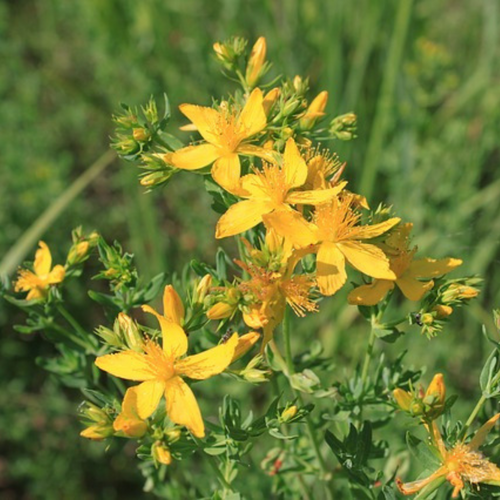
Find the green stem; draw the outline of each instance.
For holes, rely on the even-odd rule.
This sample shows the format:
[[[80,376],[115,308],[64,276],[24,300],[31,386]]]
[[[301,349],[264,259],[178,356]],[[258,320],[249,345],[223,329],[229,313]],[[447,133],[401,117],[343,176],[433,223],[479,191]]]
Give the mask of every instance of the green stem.
[[[37,241],[74,200],[94,179],[98,177],[103,170],[115,160],[116,154],[112,151],[108,151],[101,156],[56,199],[23,234],[5,255],[0,263],[0,275],[10,275],[23,260]]]
[[[203,455],[207,459],[209,464],[217,476],[219,480],[224,488],[224,491],[228,490],[232,491],[231,484],[228,482],[216,463],[214,457],[204,452],[202,447],[199,442],[195,437],[194,440],[198,445]]]
[[[73,328],[78,335],[82,340],[84,347],[90,351],[95,354],[95,345],[93,345],[92,339],[87,332],[62,304],[58,304],[57,309],[59,312],[65,319]]]
[[[316,436],[316,429],[309,413],[305,418],[309,437],[312,445],[324,479],[330,474],[326,463],[321,453],[321,449]],[[285,355],[288,374],[287,380],[294,372],[294,368],[291,347],[290,322],[288,309],[286,309],[282,326],[283,336],[285,347]],[[294,389],[289,381],[292,393],[298,400],[301,406],[304,406],[304,401],[301,394]],[[324,484],[325,488],[325,498],[331,500],[332,496],[329,488],[327,484]]]
[[[369,366],[370,364],[374,346],[375,338],[375,330],[373,324],[373,320],[372,318],[371,326],[370,335],[367,348],[365,355],[363,364],[361,377],[362,387],[364,388],[368,375]]]
[[[367,199],[371,198],[376,179],[377,169],[380,163],[383,145],[393,113],[392,109],[395,96],[397,78],[400,73],[401,62],[412,11],[413,0],[401,0],[397,3],[398,8],[393,32],[388,53],[379,97],[377,103],[375,117],[372,124],[370,139],[365,156],[359,190]]]
[[[69,332],[63,328],[56,324],[50,324],[49,327],[50,328],[56,332],[67,338],[69,340],[77,345],[78,345],[86,350],[88,349],[88,346],[83,340]]]
[[[465,437],[469,428],[477,416],[482,407],[486,401],[487,399],[484,394],[483,394],[477,403],[466,422],[463,428],[461,433],[463,437]]]

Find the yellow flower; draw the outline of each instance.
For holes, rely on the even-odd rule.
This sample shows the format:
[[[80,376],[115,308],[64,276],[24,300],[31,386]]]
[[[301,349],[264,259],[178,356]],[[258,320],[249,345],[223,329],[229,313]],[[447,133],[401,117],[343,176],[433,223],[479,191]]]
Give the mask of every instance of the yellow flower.
[[[404,495],[413,495],[435,481],[437,487],[444,477],[453,487],[452,498],[458,498],[461,490],[465,487],[465,481],[475,485],[480,483],[500,485],[500,469],[494,464],[484,457],[482,453],[478,451],[488,433],[500,417],[500,413],[494,416],[479,429],[469,443],[459,442],[448,451],[445,446],[436,423],[432,423],[432,434],[441,458],[441,466],[427,478],[404,484],[398,477],[396,481],[399,489]]]
[[[165,161],[169,162],[179,169],[196,170],[214,163],[211,170],[212,177],[220,186],[230,192],[238,192],[241,169],[239,154],[263,157],[273,162],[272,152],[248,143],[247,140],[259,133],[266,127],[267,121],[263,105],[263,96],[260,89],[254,89],[250,95],[244,107],[238,116],[226,112],[222,109],[218,111],[212,108],[183,103],[180,107],[181,112],[190,119],[206,142],[186,147],[165,156]]]
[[[140,419],[147,419],[155,410],[164,394],[166,401],[166,412],[171,421],[179,425],[184,425],[197,437],[204,437],[205,431],[200,409],[193,393],[182,377],[198,380],[206,379],[224,371],[232,360],[238,341],[238,335],[235,334],[226,342],[199,354],[185,357],[188,346],[187,336],[181,326],[184,315],[184,309],[180,298],[172,287],[167,286],[164,293],[164,316],[160,315],[149,306],[143,306],[144,310],[155,315],[160,323],[163,341],[163,347],[150,340],[146,342],[142,353],[130,350],[99,357],[94,362],[99,368],[117,377],[143,382],[131,389],[135,393],[137,414]]]
[[[431,278],[446,274],[462,264],[462,260],[453,258],[436,259],[426,258],[414,260],[416,248],[410,250],[408,246],[409,240],[409,234],[414,224],[406,223],[397,228],[383,247],[389,257],[390,267],[396,279],[376,279],[372,283],[360,286],[351,291],[348,297],[349,303],[359,305],[374,305],[381,301],[389,291],[393,289],[396,284],[405,297],[413,301],[419,301],[426,292],[433,288],[434,284]],[[429,279],[429,281],[421,281],[421,279]]]
[[[344,187],[344,183],[334,188],[311,191],[297,191],[306,181],[308,172],[306,163],[302,157],[294,140],[290,138],[286,144],[282,166],[264,164],[262,172],[257,171],[253,174],[246,175],[241,180],[241,189],[240,196],[247,199],[231,206],[225,214],[219,219],[216,229],[216,238],[223,238],[235,235],[250,229],[263,221],[263,217],[272,212],[286,212],[292,219],[292,226],[296,233],[300,234],[302,224],[307,224],[299,212],[294,211],[289,205],[302,204],[314,205],[324,203],[330,200]],[[270,219],[269,224],[279,232],[279,228]],[[267,225],[268,220],[264,219]]]
[[[34,265],[33,264],[34,273],[28,270],[22,269],[19,272],[19,277],[15,284],[15,291],[29,292],[26,298],[28,300],[43,298],[46,294],[50,285],[57,284],[63,281],[65,274],[65,270],[63,266],[57,265],[52,268],[52,257],[48,247],[43,241],[39,241],[40,248],[36,251]]]

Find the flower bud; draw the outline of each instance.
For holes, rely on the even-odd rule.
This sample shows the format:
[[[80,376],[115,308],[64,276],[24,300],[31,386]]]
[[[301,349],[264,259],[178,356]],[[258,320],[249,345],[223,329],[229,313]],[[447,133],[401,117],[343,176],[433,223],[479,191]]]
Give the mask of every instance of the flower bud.
[[[165,431],[164,433],[169,443],[173,443],[179,440],[182,434],[181,430],[177,428],[173,428]]]
[[[164,315],[167,320],[179,325],[183,324],[185,312],[183,304],[181,298],[175,290],[172,285],[167,285],[164,290],[163,301]]]
[[[148,130],[144,128],[140,127],[142,128],[134,128],[132,132],[133,137],[136,141],[141,142],[145,142],[150,138],[150,134]]]
[[[142,349],[144,342],[138,326],[136,322],[132,320],[129,316],[124,313],[120,312],[117,319],[120,332],[126,346],[131,349],[139,352],[143,350]]]
[[[172,456],[168,448],[159,441],[153,444],[152,449],[152,456],[155,461],[164,465],[170,465],[172,461]]]
[[[84,261],[88,255],[90,247],[89,241],[80,241],[72,246],[68,254],[67,261],[67,266],[73,266],[78,264]]]
[[[195,295],[195,303],[203,303],[204,299],[209,293],[210,289],[212,285],[212,277],[210,274],[206,274],[199,282],[196,288]]]
[[[353,113],[346,113],[348,114],[341,115],[335,118],[330,122],[329,131],[331,135],[335,138],[346,141],[351,140],[356,137],[357,116]]]
[[[444,382],[444,378],[442,374],[438,373],[433,378],[425,394],[424,402],[433,406],[439,405],[443,405],[445,401],[446,389]]]
[[[436,318],[441,319],[445,318],[451,315],[453,311],[453,307],[446,305],[439,304],[435,306],[434,306],[432,311],[436,314]]]
[[[284,423],[285,423],[292,419],[297,413],[297,406],[293,405],[288,408],[281,413],[280,420]]]
[[[311,103],[303,116],[300,121],[300,125],[303,130],[310,130],[314,125],[318,119],[325,115],[324,111],[326,107],[328,100],[328,91],[321,91],[315,98]]]
[[[264,96],[263,102],[263,106],[266,116],[269,116],[271,110],[274,105],[278,99],[281,93],[280,88],[276,87],[272,89]]]
[[[266,54],[266,41],[264,37],[260,37],[253,46],[249,59],[247,66],[245,78],[247,83],[250,88],[253,88],[257,83],[263,72]]]
[[[96,424],[97,425],[92,425],[88,427],[80,432],[80,436],[84,437],[91,440],[100,441],[105,439],[113,435],[113,430],[110,425]]]
[[[218,302],[211,307],[207,312],[208,319],[213,320],[218,320],[230,317],[234,312],[236,310],[236,306],[223,302]]]
[[[410,411],[410,407],[413,400],[412,394],[399,388],[398,388],[393,391],[393,396],[401,410],[406,411]]]

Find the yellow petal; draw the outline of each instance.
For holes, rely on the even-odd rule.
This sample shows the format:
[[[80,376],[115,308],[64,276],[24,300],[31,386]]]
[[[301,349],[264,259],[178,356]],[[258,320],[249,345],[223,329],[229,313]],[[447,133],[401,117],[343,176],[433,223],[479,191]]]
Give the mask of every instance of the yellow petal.
[[[295,248],[302,248],[317,242],[317,237],[316,226],[306,221],[300,213],[294,210],[287,210],[276,210],[263,216],[263,220],[266,226],[272,228],[281,236],[291,243]]]
[[[129,437],[136,438],[142,437],[146,432],[148,427],[146,422],[138,416],[137,390],[136,392],[137,387],[133,387],[126,391],[122,405],[122,411],[114,421],[113,423],[113,427],[115,431],[123,433]]]
[[[293,138],[289,138],[286,144],[283,159],[283,171],[285,172],[285,176],[288,189],[290,189],[302,186],[306,182],[308,170],[305,160],[303,159]]]
[[[147,361],[146,355],[130,350],[98,357],[95,361],[96,366],[102,370],[107,372],[114,376],[128,380],[141,381],[151,380],[155,378],[155,374],[151,369]]]
[[[445,477],[443,477],[447,474],[447,470],[445,467],[441,467],[432,474],[426,478],[407,483],[403,483],[398,477],[396,481],[397,486],[401,493],[405,495],[412,495],[423,489],[426,486],[438,479],[441,479],[440,483],[445,481]]]
[[[487,435],[494,426],[500,417],[500,413],[497,413],[484,424],[475,434],[472,440],[468,444],[469,448],[473,450],[477,450],[483,443]]]
[[[395,217],[383,222],[371,225],[359,226],[353,229],[353,234],[355,234],[356,239],[369,239],[377,237],[383,234],[392,228],[399,223],[401,219],[397,217]]]
[[[138,416],[142,419],[148,418],[156,409],[165,390],[165,382],[156,380],[149,380],[151,381],[146,381],[139,385],[133,388],[137,397],[136,402]]]
[[[393,280],[397,278],[394,272],[390,269],[389,262],[384,252],[374,245],[362,243],[355,241],[343,241],[338,243],[338,247],[351,265],[363,273],[367,275],[375,278]]]
[[[345,182],[344,182],[333,188],[316,190],[306,191],[300,191],[289,193],[286,198],[285,202],[292,204],[299,204],[316,205],[324,203],[329,201],[341,191],[346,184]]]
[[[396,283],[406,298],[412,301],[417,301],[421,299],[427,291],[429,291],[434,285],[434,281],[423,282],[419,281],[412,277],[405,274],[401,277],[396,280]]]
[[[170,321],[156,312],[156,311],[146,304],[142,306],[143,311],[155,315],[159,321],[162,334],[164,352],[168,355],[173,355],[174,359],[180,357],[186,353],[188,345],[187,337],[183,329],[177,324]]]
[[[177,424],[186,426],[193,435],[199,438],[205,437],[204,425],[199,407],[194,395],[189,387],[181,378],[176,376],[169,380],[166,384],[165,390],[166,404],[166,408],[167,414],[171,421]]]
[[[183,104],[178,107],[182,113],[190,119],[204,139],[210,143],[217,145],[219,144],[219,137],[216,132],[220,127],[220,122],[224,119],[218,111],[212,108],[188,104]]]
[[[228,341],[217,346],[195,355],[187,357],[177,362],[174,367],[176,374],[186,376],[193,379],[202,380],[209,378],[224,371],[231,362],[238,342],[238,336],[235,332]]]
[[[259,176],[254,174],[249,174],[242,177],[240,182],[241,190],[245,193],[241,195],[245,197],[250,197],[253,199],[269,200],[268,187],[265,183],[263,176]]]
[[[55,284],[59,283],[63,281],[65,276],[65,271],[64,267],[60,265],[56,265],[48,275],[45,281],[48,284]]]
[[[417,277],[428,278],[440,276],[451,271],[462,264],[462,259],[446,258],[437,260],[429,258],[424,258],[422,259],[416,260],[411,263],[409,268],[409,272],[412,276]]]
[[[245,139],[261,131],[266,127],[267,121],[263,106],[263,95],[260,89],[256,88],[251,93],[238,119],[238,124],[241,124],[245,130]]]
[[[359,286],[351,291],[348,296],[348,303],[355,305],[359,305],[372,306],[378,304],[386,295],[388,291],[394,288],[394,282],[387,280],[374,280],[373,283]]]
[[[239,158],[237,154],[231,154],[222,156],[217,159],[212,167],[211,172],[212,178],[223,188],[227,191],[234,194],[238,194],[240,187],[239,180],[240,182],[241,168]]]
[[[52,259],[50,251],[48,247],[45,242],[41,241],[40,240],[39,245],[40,248],[36,251],[35,255],[34,266],[34,270],[37,276],[47,275],[50,271],[52,263]]]
[[[195,170],[202,168],[212,163],[220,156],[220,152],[216,147],[211,144],[199,144],[201,145],[189,146],[176,151],[169,156],[169,162],[176,167],[180,169]]]
[[[259,339],[261,335],[257,332],[250,332],[243,335],[238,339],[238,343],[235,349],[231,362],[232,363],[236,361],[248,352]]]
[[[164,317],[171,322],[175,323],[180,325],[184,319],[185,312],[183,304],[181,299],[178,294],[175,290],[172,285],[167,285],[169,286],[165,286],[163,297],[163,307]]]
[[[262,221],[262,216],[271,211],[273,207],[269,202],[261,201],[245,200],[231,206],[223,216],[219,220],[216,227],[216,238],[218,239],[236,235],[245,231],[255,226]]]
[[[236,151],[239,154],[247,156],[256,156],[265,160],[270,163],[276,163],[276,159],[279,154],[275,151],[271,149],[267,148],[260,147],[255,145],[242,143],[238,147]]]
[[[335,243],[329,242],[325,242],[320,245],[317,255],[317,280],[321,293],[328,296],[337,292],[346,282],[347,276],[345,269],[345,260],[343,255]]]

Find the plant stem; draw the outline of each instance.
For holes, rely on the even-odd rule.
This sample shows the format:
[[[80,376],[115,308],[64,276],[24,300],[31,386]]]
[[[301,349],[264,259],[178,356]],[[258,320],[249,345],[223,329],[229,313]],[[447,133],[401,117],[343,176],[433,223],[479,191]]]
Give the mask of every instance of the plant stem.
[[[201,445],[200,448],[204,456],[207,458],[208,462],[214,471],[216,473],[217,477],[223,486],[225,491],[227,490],[232,491],[232,488],[229,482],[228,482],[216,463],[214,457],[211,456],[204,452],[203,452]],[[198,441],[199,440],[194,440],[196,441],[198,445],[200,445]]]
[[[487,399],[484,394],[483,394],[477,403],[467,420],[463,428],[461,433],[463,437],[465,437],[467,433],[467,431],[477,416],[482,407]]]
[[[286,364],[288,372],[288,378],[292,393],[298,400],[302,407],[304,405],[304,401],[300,392],[296,391],[291,384],[289,377],[294,374],[294,368],[291,347],[289,311],[286,309],[282,326],[283,336],[285,347],[285,352]],[[329,472],[325,461],[321,453],[321,449],[316,437],[316,429],[309,413],[305,418],[309,436],[312,445],[322,473],[324,478],[328,477]],[[325,498],[331,500],[332,496],[328,486],[325,482]]]
[[[365,355],[362,369],[361,380],[363,388],[364,388],[368,374],[369,367],[371,360],[375,339],[375,330],[373,324],[373,319],[372,317],[370,334],[367,349]]]
[[[98,177],[103,170],[115,160],[117,154],[113,151],[108,151],[101,156],[54,201],[23,234],[5,255],[0,263],[0,275],[10,275],[23,260],[37,241],[44,233],[64,211],[68,206],[94,179]]]
[[[89,336],[87,332],[71,314],[66,309],[62,304],[58,304],[57,309],[59,312],[73,328],[76,332],[82,339],[83,345],[88,349],[95,353],[95,347],[92,342],[92,340]]]
[[[88,349],[88,346],[83,340],[69,332],[63,328],[56,324],[50,324],[48,327],[64,336],[65,337],[69,340],[77,345],[78,345],[86,350]]]

